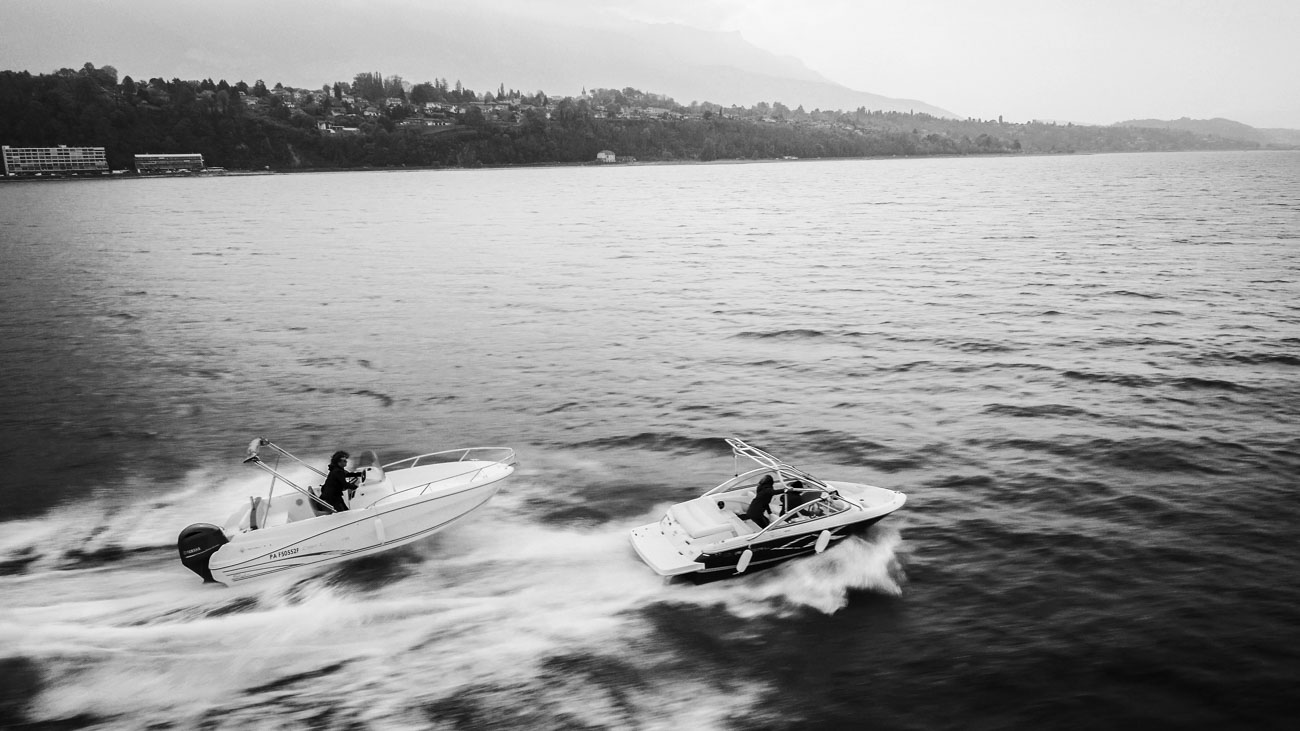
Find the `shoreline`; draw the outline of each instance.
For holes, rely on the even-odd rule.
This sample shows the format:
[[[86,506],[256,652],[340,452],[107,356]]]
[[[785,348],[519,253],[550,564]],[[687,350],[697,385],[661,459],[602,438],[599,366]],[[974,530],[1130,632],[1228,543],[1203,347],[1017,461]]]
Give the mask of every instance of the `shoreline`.
[[[0,177],[0,183],[37,182],[172,179],[193,179],[322,173],[379,172],[397,173],[405,172],[499,170],[585,167],[604,168],[667,166],[769,164],[846,161],[915,160],[938,159],[995,159],[1075,156],[1200,153],[1250,153],[1293,152],[1297,149],[1254,149],[1121,151],[1094,151],[921,155],[894,155],[839,157],[693,160],[667,160],[620,162],[609,163],[596,161],[574,162],[554,162],[466,167],[438,165],[434,166],[360,167],[341,168],[323,167],[288,169],[238,170],[145,174],[122,171],[91,175],[40,175]]]

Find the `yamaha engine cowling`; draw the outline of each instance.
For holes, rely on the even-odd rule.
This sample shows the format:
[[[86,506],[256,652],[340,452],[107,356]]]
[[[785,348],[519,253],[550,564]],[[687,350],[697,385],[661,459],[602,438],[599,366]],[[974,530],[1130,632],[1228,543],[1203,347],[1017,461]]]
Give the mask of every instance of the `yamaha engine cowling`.
[[[206,523],[196,523],[185,528],[179,535],[177,546],[182,563],[206,582],[214,582],[209,566],[210,558],[215,551],[229,541],[220,527]]]

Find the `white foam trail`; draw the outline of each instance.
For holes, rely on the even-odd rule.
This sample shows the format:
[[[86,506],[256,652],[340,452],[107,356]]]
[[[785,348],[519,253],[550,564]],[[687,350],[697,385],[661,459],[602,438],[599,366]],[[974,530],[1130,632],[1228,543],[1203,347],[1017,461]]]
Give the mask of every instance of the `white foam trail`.
[[[625,524],[579,529],[539,524],[529,515],[531,502],[548,488],[524,477],[465,523],[370,563],[232,589],[204,587],[176,559],[152,554],[103,566],[0,579],[0,643],[9,653],[35,659],[51,681],[35,701],[33,719],[52,721],[86,714],[108,718],[107,727],[134,728],[154,722],[237,727],[307,719],[326,707],[345,718],[391,727],[427,727],[440,704],[464,701],[518,723],[566,718],[601,726],[620,718],[626,725],[653,728],[725,728],[770,689],[762,673],[730,674],[693,662],[689,671],[660,638],[644,610],[660,603],[725,609],[742,622],[763,621],[807,610],[831,614],[846,605],[851,590],[900,592],[896,561],[897,532],[874,530],[870,540],[850,539],[819,555],[749,576],[704,586],[666,584],[638,560],[628,543],[628,527],[658,518],[660,509]],[[208,476],[197,475],[178,490],[123,513],[163,524],[167,542],[211,491],[239,501],[253,484],[235,480],[206,488]],[[66,531],[96,525],[101,518],[71,511],[54,519]],[[152,528],[109,528],[113,540],[152,543]],[[9,544],[50,535],[29,524]]]
[[[826,614],[832,614],[847,606],[851,592],[857,590],[869,591],[896,596],[901,595],[903,577],[895,552],[902,538],[895,528],[872,527],[866,538],[850,537],[821,554],[789,562],[751,577],[740,577],[734,586],[709,586],[709,594],[716,592],[715,600],[725,604],[731,613],[747,618],[782,610],[786,613],[801,607],[808,607]]]
[[[28,559],[27,573],[53,569],[77,568],[75,557],[113,549],[129,552],[152,548],[174,547],[180,530],[191,523],[202,522],[221,524],[251,496],[266,496],[270,483],[269,475],[251,471],[228,474],[205,469],[190,472],[176,485],[163,485],[141,482],[120,489],[123,494],[150,496],[124,505],[110,492],[92,491],[82,500],[55,508],[38,518],[5,522],[0,539],[0,561]],[[301,485],[311,484],[315,475],[304,467],[286,473]],[[291,489],[281,483],[276,489],[277,495]]]

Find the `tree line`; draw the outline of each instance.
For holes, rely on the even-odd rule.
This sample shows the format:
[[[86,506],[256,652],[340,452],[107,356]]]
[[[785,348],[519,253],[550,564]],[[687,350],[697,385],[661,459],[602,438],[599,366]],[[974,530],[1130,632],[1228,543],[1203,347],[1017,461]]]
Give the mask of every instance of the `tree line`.
[[[645,161],[1043,153],[1252,148],[1252,143],[1175,130],[942,119],[923,114],[871,111],[792,110],[778,102],[743,108],[704,103],[679,105],[670,98],[633,89],[584,91],[583,97],[556,99],[505,88],[481,94],[443,79],[415,84],[369,71],[308,93],[262,83],[119,78],[115,68],[87,63],[80,69],[61,69],[51,74],[0,71],[0,143],[15,147],[102,146],[113,169],[132,169],[135,153],[202,153],[208,166],[235,169],[277,170],[372,167],[509,165],[592,162],[601,149]],[[456,108],[437,125],[418,124],[427,103],[445,103]],[[322,123],[349,130],[343,134],[320,129]]]

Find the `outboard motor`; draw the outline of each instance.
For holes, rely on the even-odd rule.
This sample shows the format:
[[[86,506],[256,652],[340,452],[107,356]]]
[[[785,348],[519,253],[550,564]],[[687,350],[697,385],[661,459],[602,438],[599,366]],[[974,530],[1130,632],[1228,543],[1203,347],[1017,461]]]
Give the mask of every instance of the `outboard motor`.
[[[187,527],[180,533],[177,544],[180,557],[183,564],[202,578],[206,582],[214,582],[209,566],[211,555],[224,544],[228,543],[228,539],[222,529],[216,525],[205,523],[196,523]]]

